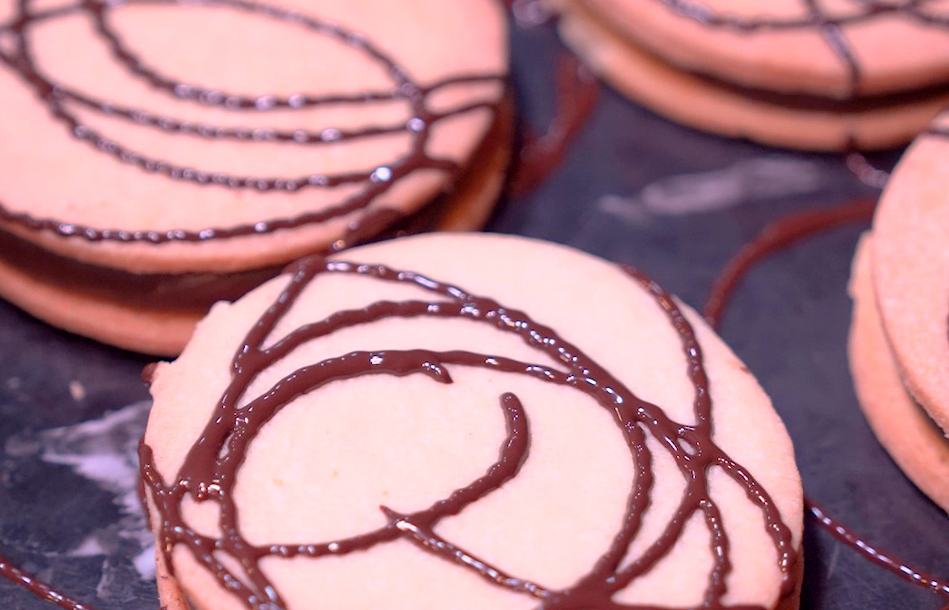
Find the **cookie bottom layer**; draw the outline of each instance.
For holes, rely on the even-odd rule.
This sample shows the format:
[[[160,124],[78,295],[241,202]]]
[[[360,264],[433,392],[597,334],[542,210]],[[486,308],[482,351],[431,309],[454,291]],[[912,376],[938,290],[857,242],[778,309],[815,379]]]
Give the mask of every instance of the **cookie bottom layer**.
[[[703,130],[731,137],[741,137],[772,145],[807,150],[846,150],[852,146],[865,151],[902,145],[924,130],[935,115],[949,103],[949,92],[925,94],[916,97],[896,96],[893,105],[841,112],[808,108],[774,103],[744,95],[740,91],[676,68],[642,49],[575,3],[565,3],[561,10],[560,33],[565,43],[605,80],[623,94],[673,120]]]
[[[904,386],[892,355],[876,303],[871,276],[870,251],[872,237],[866,235],[861,242],[854,262],[850,290],[854,303],[853,318],[850,332],[849,351],[850,364],[860,405],[876,437],[907,476],[938,505],[949,513],[949,442],[940,429],[913,399]]]
[[[124,349],[160,356],[176,356],[189,340],[195,325],[203,316],[203,312],[173,310],[122,303],[102,295],[84,291],[70,282],[58,282],[32,274],[0,258],[0,296],[30,314],[64,330]],[[458,180],[453,191],[412,218],[407,226],[415,233],[429,230],[470,231],[482,228],[490,216],[503,187],[512,152],[513,115],[505,111],[498,120],[499,144],[478,157],[473,164]]]

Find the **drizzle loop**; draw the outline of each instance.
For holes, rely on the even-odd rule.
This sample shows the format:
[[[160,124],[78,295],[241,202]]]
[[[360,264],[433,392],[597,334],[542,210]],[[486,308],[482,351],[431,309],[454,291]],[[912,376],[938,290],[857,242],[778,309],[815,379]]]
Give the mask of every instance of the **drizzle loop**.
[[[722,525],[721,507],[710,495],[708,473],[717,467],[744,489],[750,501],[760,507],[776,554],[774,559],[784,576],[783,595],[793,594],[797,556],[790,531],[770,497],[745,468],[735,462],[712,441],[712,406],[701,348],[692,327],[671,296],[636,270],[627,271],[655,300],[679,335],[687,363],[686,374],[694,389],[695,425],[673,422],[659,406],[643,400],[582,351],[523,312],[506,308],[490,298],[471,295],[459,288],[407,271],[398,271],[382,266],[332,262],[313,256],[300,262],[287,286],[251,330],[232,361],[232,377],[210,420],[172,481],[167,481],[156,469],[151,448],[143,443],[140,454],[144,481],[155,507],[160,549],[170,567],[172,550],[181,545],[226,588],[255,610],[286,608],[283,598],[259,566],[264,557],[341,556],[402,538],[503,588],[536,598],[544,610],[616,610],[636,607],[614,601],[614,595],[651,569],[677,544],[690,517],[701,513],[711,538],[713,561],[701,607],[722,609],[730,563],[729,539]],[[264,425],[293,400],[337,380],[376,374],[399,376],[423,374],[440,383],[451,383],[450,366],[474,367],[514,373],[587,394],[611,414],[628,444],[636,475],[624,518],[611,544],[587,574],[567,589],[557,590],[517,577],[437,535],[438,523],[502,486],[517,474],[528,453],[530,433],[526,413],[517,397],[507,392],[500,399],[510,432],[497,460],[482,477],[422,511],[402,515],[383,507],[388,523],[377,530],[339,540],[254,546],[243,537],[233,494],[237,474],[248,447]],[[350,327],[390,318],[462,318],[517,335],[524,343],[560,363],[562,369],[466,351],[388,350],[353,352],[301,367],[238,409],[250,384],[264,371],[304,343]],[[418,287],[440,298],[432,301],[380,301],[361,309],[341,311],[299,328],[266,349],[263,344],[309,283],[320,274],[349,274]],[[646,444],[647,434],[658,440],[676,464],[687,487],[663,534],[639,556],[624,564],[648,506],[653,483],[652,455]],[[189,529],[182,515],[182,503],[186,498],[218,504],[220,536],[209,537]],[[226,553],[240,565],[242,574],[235,574],[216,557]]]

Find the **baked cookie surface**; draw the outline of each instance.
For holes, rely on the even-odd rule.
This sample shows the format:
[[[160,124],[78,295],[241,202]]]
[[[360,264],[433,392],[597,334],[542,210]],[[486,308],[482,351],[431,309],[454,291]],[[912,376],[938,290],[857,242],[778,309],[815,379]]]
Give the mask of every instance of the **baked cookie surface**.
[[[217,304],[176,363],[159,366],[151,384],[155,402],[141,454],[153,525],[178,588],[196,609],[274,607],[565,608],[687,607],[704,604],[772,608],[796,608],[802,519],[802,488],[787,433],[757,382],[700,318],[641,275],[567,248],[521,238],[466,234],[421,236],[353,249],[331,260],[312,258],[232,304]]]
[[[431,0],[395,4],[376,0],[268,4],[239,0],[184,3],[171,0],[57,3],[5,0],[0,15],[0,108],[6,118],[0,122],[0,226],[6,242],[17,238],[45,252],[43,265],[7,249],[2,264],[43,285],[28,293],[5,291],[4,296],[38,314],[36,291],[111,286],[129,298],[106,297],[132,311],[129,317],[149,315],[148,306],[135,301],[135,282],[117,279],[115,271],[144,277],[249,272],[279,266],[305,254],[359,243],[442,198],[458,198],[459,209],[443,204],[444,226],[471,229],[483,223],[499,191],[510,149],[510,109],[504,102],[507,66],[506,26],[502,9],[490,0],[466,0],[450,6]],[[109,278],[79,283],[70,273],[79,262],[89,274],[105,269]],[[60,316],[43,316],[70,329],[70,313],[54,305]],[[203,315],[215,294],[199,306],[181,305],[176,308]],[[193,277],[167,292],[188,292]]]
[[[621,92],[671,118],[697,128],[788,147],[811,149],[882,148],[907,142],[920,132],[949,100],[949,3],[939,0],[915,3],[782,0],[765,4],[740,0],[706,0],[681,2],[677,0],[547,0],[562,12],[561,32],[566,43]]]
[[[850,362],[860,403],[878,439],[913,482],[945,510],[949,510],[949,493],[943,481],[949,472],[949,443],[944,436],[949,428],[949,402],[944,393],[949,380],[949,252],[946,248],[949,237],[949,117],[942,115],[914,142],[892,174],[875,213],[872,232],[865,237],[856,256],[851,284],[854,309],[850,338]]]
[[[949,398],[944,390],[949,384],[949,250],[945,247],[949,239],[949,114],[944,114],[918,139],[901,160],[882,197],[873,225],[872,271],[879,309],[895,359],[907,388],[944,430],[949,430]]]

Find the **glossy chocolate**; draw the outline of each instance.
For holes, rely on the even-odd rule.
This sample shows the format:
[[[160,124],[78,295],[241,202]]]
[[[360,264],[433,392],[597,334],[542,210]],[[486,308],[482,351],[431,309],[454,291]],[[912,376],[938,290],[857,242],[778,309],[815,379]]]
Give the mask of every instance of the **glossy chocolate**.
[[[267,94],[249,97],[176,81],[136,56],[111,26],[110,13],[120,7],[142,5],[178,5],[177,0],[81,0],[51,8],[33,8],[34,0],[18,0],[14,17],[0,26],[0,35],[10,38],[12,49],[0,45],[0,63],[17,73],[71,136],[88,144],[92,153],[109,155],[119,162],[175,180],[193,183],[197,187],[292,192],[357,184],[363,188],[331,207],[290,218],[265,219],[253,224],[197,230],[137,231],[91,227],[14,211],[0,202],[0,221],[35,231],[48,231],[63,237],[92,241],[136,242],[157,244],[178,241],[195,242],[259,234],[324,222],[365,209],[405,177],[421,170],[436,170],[456,174],[461,169],[455,161],[428,155],[426,148],[434,124],[449,118],[481,110],[498,113],[498,102],[474,102],[450,111],[436,113],[427,107],[431,94],[452,84],[492,82],[505,83],[505,74],[461,74],[427,85],[417,84],[393,57],[359,33],[305,14],[250,0],[206,0],[201,4],[254,14],[262,19],[277,20],[317,36],[328,37],[363,54],[386,71],[392,82],[392,89],[343,95],[318,96],[301,93],[285,97]],[[402,124],[353,130],[325,129],[319,131],[234,128],[188,122],[113,103],[69,88],[48,78],[34,61],[30,32],[35,23],[79,13],[87,14],[94,22],[96,31],[117,62],[136,77],[178,99],[237,112],[289,111],[328,105],[365,105],[388,100],[402,100],[408,104],[411,118]],[[323,146],[390,133],[407,133],[413,136],[408,151],[391,164],[360,172],[281,177],[233,175],[197,169],[150,157],[103,136],[84,124],[70,109],[71,105],[157,130],[201,138],[228,139],[244,142],[277,142],[295,146]]]
[[[724,309],[736,287],[758,261],[803,239],[851,222],[869,222],[873,217],[876,201],[865,200],[848,203],[832,208],[793,214],[768,226],[754,239],[742,248],[726,265],[714,284],[704,309],[705,317],[714,328],[718,329]],[[949,582],[910,566],[887,551],[863,538],[848,526],[832,517],[817,501],[805,496],[805,502],[809,515],[824,529],[836,539],[850,548],[872,563],[910,583],[932,591],[949,601]]]
[[[28,573],[19,568],[5,557],[0,556],[0,577],[4,578],[15,584],[20,586],[42,599],[50,602],[66,610],[94,610],[94,608],[58,592],[50,586]]]
[[[268,556],[316,558],[361,551],[402,538],[497,585],[533,597],[546,610],[617,610],[631,607],[613,600],[614,595],[651,569],[676,545],[690,516],[701,512],[710,535],[713,563],[703,597],[705,607],[721,607],[731,563],[728,537],[721,524],[721,508],[709,493],[708,475],[716,467],[745,489],[748,499],[760,508],[775,551],[773,560],[784,575],[782,595],[794,595],[798,549],[770,496],[744,467],[732,460],[712,439],[712,402],[701,349],[692,327],[672,297],[640,273],[629,268],[629,275],[656,300],[680,338],[687,366],[684,373],[694,389],[694,426],[670,420],[661,407],[641,399],[583,352],[523,312],[507,309],[490,298],[470,295],[461,288],[412,273],[375,265],[358,265],[313,257],[302,260],[286,287],[250,331],[231,362],[231,380],[197,442],[191,447],[180,470],[168,481],[156,470],[150,446],[141,446],[142,472],[153,508],[153,525],[157,530],[160,550],[170,567],[172,550],[181,546],[224,587],[239,597],[250,609],[265,610],[285,607],[280,593],[260,569],[260,561]],[[557,590],[506,573],[436,534],[438,523],[494,491],[515,475],[528,456],[530,428],[519,399],[507,392],[499,397],[510,431],[497,460],[482,477],[418,513],[398,514],[383,507],[389,523],[379,529],[341,540],[280,542],[258,547],[243,539],[232,490],[249,445],[264,425],[295,399],[333,381],[373,374],[400,376],[423,374],[440,383],[452,383],[450,366],[485,368],[519,374],[589,395],[611,414],[628,444],[636,474],[625,516],[611,544],[588,573],[567,589]],[[392,318],[463,318],[518,335],[528,346],[557,360],[562,369],[466,351],[392,350],[354,352],[317,362],[294,371],[260,396],[243,400],[248,387],[265,370],[304,343],[350,327]],[[313,279],[323,273],[349,274],[415,286],[433,294],[434,301],[377,302],[364,308],[337,312],[293,331],[269,347],[263,347],[275,327]],[[687,488],[663,534],[639,557],[624,561],[637,534],[653,488],[652,454],[646,444],[647,434],[656,439],[676,463]],[[181,510],[185,499],[218,504],[220,534],[210,538],[188,528]],[[226,553],[243,567],[237,575],[215,558],[214,553]]]
[[[725,266],[714,282],[710,293],[703,310],[704,316],[714,328],[718,328],[725,308],[734,290],[756,263],[779,250],[790,246],[803,239],[841,225],[856,221],[868,221],[872,219],[876,204],[875,200],[859,200],[832,208],[795,213],[767,226],[754,238],[743,246],[739,251]]]

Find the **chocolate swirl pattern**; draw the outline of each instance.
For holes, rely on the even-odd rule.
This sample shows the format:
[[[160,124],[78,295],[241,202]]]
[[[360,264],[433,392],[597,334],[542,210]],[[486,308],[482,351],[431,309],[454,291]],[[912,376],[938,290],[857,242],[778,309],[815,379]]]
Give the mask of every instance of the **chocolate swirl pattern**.
[[[287,607],[280,593],[261,568],[261,561],[269,557],[339,557],[402,538],[500,587],[534,598],[545,610],[617,610],[643,607],[616,602],[613,596],[652,569],[677,544],[690,517],[700,514],[709,533],[713,563],[705,587],[702,608],[725,608],[726,578],[731,568],[729,538],[723,527],[721,509],[709,492],[709,473],[718,468],[743,489],[749,501],[760,509],[783,580],[783,595],[793,594],[798,553],[790,531],[768,493],[744,467],[732,459],[712,440],[713,406],[701,348],[693,328],[672,297],[638,271],[627,269],[630,276],[651,296],[677,334],[687,365],[685,373],[693,389],[694,425],[675,422],[657,405],[643,400],[588,355],[522,311],[507,308],[491,298],[472,295],[461,288],[410,272],[377,265],[361,265],[312,257],[299,262],[284,290],[248,333],[231,363],[231,379],[214,413],[171,481],[158,472],[150,446],[143,444],[140,451],[143,478],[155,511],[153,522],[166,565],[171,566],[171,552],[181,546],[225,588],[254,610],[270,610]],[[233,491],[246,451],[263,426],[295,399],[335,381],[369,375],[424,375],[439,383],[452,383],[452,367],[472,367],[516,374],[589,396],[610,413],[628,445],[636,473],[623,520],[610,545],[587,573],[567,589],[556,589],[516,576],[442,537],[436,531],[441,519],[457,514],[514,478],[529,455],[530,424],[519,398],[506,392],[499,398],[509,430],[498,459],[480,478],[421,511],[401,514],[382,506],[388,522],[378,529],[338,540],[253,545],[242,534]],[[464,319],[515,335],[527,346],[561,364],[557,367],[467,351],[397,350],[355,351],[304,366],[284,377],[263,394],[243,401],[251,383],[277,362],[306,343],[357,326],[387,319]],[[432,294],[433,300],[379,301],[364,308],[338,311],[295,330],[265,348],[265,343],[310,282],[323,274],[344,274],[420,288]],[[685,492],[659,538],[637,557],[628,557],[653,491],[653,456],[645,441],[655,438],[674,461],[685,482]],[[181,511],[185,500],[215,503],[219,509],[219,535],[209,536],[189,528]],[[221,553],[234,561],[221,562]]]
[[[697,22],[706,27],[747,34],[770,31],[807,30],[818,31],[825,42],[842,63],[848,75],[850,97],[857,97],[860,91],[863,70],[858,57],[847,38],[846,27],[853,26],[888,17],[896,16],[926,27],[949,30],[949,13],[932,10],[939,0],[904,0],[897,2],[885,2],[878,0],[852,0],[852,8],[831,10],[824,6],[826,0],[801,0],[801,15],[793,17],[751,16],[741,16],[716,10],[701,0],[652,0],[663,4],[680,16]]]
[[[158,243],[181,241],[203,241],[258,234],[323,222],[365,209],[407,176],[427,169],[454,175],[461,169],[455,160],[428,154],[426,148],[433,126],[447,119],[484,109],[497,113],[497,101],[475,101],[445,110],[433,110],[430,103],[432,95],[456,84],[504,83],[504,74],[460,74],[423,86],[388,52],[358,32],[307,14],[249,0],[202,0],[196,3],[173,0],[121,0],[117,2],[79,0],[51,8],[42,7],[33,0],[17,0],[13,16],[0,26],[0,64],[14,71],[71,137],[88,145],[91,153],[111,156],[116,162],[199,187],[267,192],[292,192],[353,186],[359,188],[333,205],[290,218],[280,218],[231,227],[211,227],[198,231],[180,229],[163,231],[104,229],[17,212],[0,202],[0,220],[36,231],[50,231],[62,237],[99,241]],[[265,93],[254,97],[181,81],[135,55],[112,24],[111,14],[139,6],[168,6],[184,10],[195,4],[239,12],[300,29],[313,36],[326,38],[361,54],[386,73],[392,85],[389,89],[329,95],[314,95],[302,92],[286,96]],[[231,127],[179,119],[103,99],[70,87],[45,74],[37,62],[31,33],[38,24],[80,14],[90,17],[97,35],[119,65],[140,81],[174,99],[237,113],[292,112],[320,107],[373,104],[398,100],[409,107],[409,118],[404,122],[342,130],[329,126],[319,130]],[[133,125],[183,137],[214,140],[230,140],[240,144],[273,143],[301,147],[328,146],[393,134],[409,134],[409,150],[391,162],[364,170],[291,176],[241,175],[178,164],[129,147],[82,122],[77,108]]]

